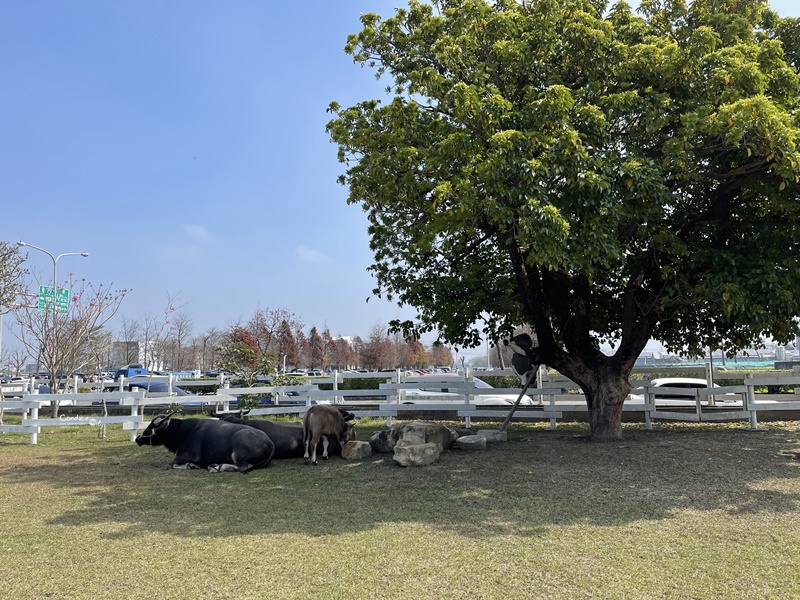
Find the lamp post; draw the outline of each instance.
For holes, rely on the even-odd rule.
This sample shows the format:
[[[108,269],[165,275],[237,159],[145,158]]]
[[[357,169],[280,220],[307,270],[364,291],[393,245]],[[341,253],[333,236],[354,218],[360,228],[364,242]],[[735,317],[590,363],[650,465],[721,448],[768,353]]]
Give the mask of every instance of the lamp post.
[[[53,334],[51,358],[51,364],[56,368],[56,363],[55,359],[56,355],[55,323],[57,310],[56,305],[57,291],[58,287],[57,280],[57,264],[60,259],[66,256],[78,256],[87,257],[90,255],[85,252],[75,252],[63,253],[56,256],[50,252],[42,248],[19,240],[16,244],[21,247],[28,247],[39,251],[49,256],[53,262],[53,289],[52,287],[53,299],[52,303],[53,311]],[[50,391],[56,394],[58,385],[57,378],[57,373],[50,373],[51,385],[55,381],[55,389]]]

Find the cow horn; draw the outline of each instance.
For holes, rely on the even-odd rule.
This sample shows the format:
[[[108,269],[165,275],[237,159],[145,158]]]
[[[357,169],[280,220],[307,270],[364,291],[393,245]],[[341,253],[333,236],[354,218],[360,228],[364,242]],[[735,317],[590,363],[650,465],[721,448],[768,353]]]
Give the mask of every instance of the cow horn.
[[[152,424],[158,427],[165,421],[168,421],[174,414],[178,412],[178,410],[174,410],[166,414],[157,416],[152,420]]]

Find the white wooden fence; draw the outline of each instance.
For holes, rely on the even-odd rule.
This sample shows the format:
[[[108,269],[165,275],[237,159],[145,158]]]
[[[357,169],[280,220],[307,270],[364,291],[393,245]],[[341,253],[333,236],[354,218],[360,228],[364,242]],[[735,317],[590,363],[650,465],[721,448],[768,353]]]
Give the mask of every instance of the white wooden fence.
[[[302,415],[315,402],[328,402],[345,406],[358,417],[384,417],[389,425],[393,419],[421,412],[428,418],[463,419],[469,427],[473,418],[505,419],[509,408],[496,406],[478,406],[475,401],[482,396],[519,395],[520,388],[488,389],[476,386],[471,373],[461,378],[425,376],[424,388],[441,387],[457,391],[451,401],[436,401],[438,395],[432,395],[430,402],[423,404],[406,404],[405,391],[423,386],[419,378],[397,373],[362,374],[336,373],[326,378],[311,378],[307,384],[299,386],[264,386],[249,388],[221,388],[214,394],[198,396],[176,396],[168,393],[150,394],[144,391],[53,394],[24,393],[23,398],[0,401],[0,413],[22,413],[21,425],[0,425],[0,432],[27,434],[35,445],[42,427],[85,425],[122,424],[124,430],[131,430],[131,441],[145,424],[142,411],[149,406],[187,405],[209,410],[227,411],[240,394],[271,395],[276,399],[276,405],[250,410],[250,416],[291,414]],[[749,421],[750,427],[757,428],[759,416],[789,418],[787,410],[800,412],[800,372],[770,374],[727,371],[715,373],[717,380],[744,378],[744,384],[700,389],[669,388],[646,385],[634,389],[622,408],[631,420],[643,420],[649,429],[656,420],[708,422],[721,421]],[[546,420],[554,429],[560,419],[584,419],[588,412],[584,397],[573,382],[563,377],[540,372],[536,388],[526,392],[536,405],[522,405],[516,411],[514,420]],[[357,390],[340,390],[339,386],[345,379],[377,377],[386,379],[377,389]],[[41,417],[40,411],[50,412],[49,404],[54,398],[61,403],[63,414],[57,418]],[[102,411],[102,401],[129,414],[110,416],[94,415]],[[778,394],[765,392],[772,386],[790,387],[794,392]],[[484,375],[513,375],[512,371],[493,371]],[[331,384],[333,390],[320,390],[320,384]],[[88,406],[92,414],[87,416],[74,410],[86,411]],[[702,367],[694,373],[698,375],[705,371]],[[663,368],[649,370],[665,373]],[[686,367],[678,372],[691,372]],[[414,400],[422,398],[415,393]]]

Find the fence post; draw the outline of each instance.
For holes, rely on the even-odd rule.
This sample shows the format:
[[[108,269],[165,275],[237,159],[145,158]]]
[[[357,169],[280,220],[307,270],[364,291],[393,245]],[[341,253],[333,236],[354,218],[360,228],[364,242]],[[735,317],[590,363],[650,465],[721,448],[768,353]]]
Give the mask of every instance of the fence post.
[[[792,369],[792,377],[800,377],[800,367],[796,366],[795,365]],[[796,395],[800,395],[800,387],[794,387],[794,394]]]
[[[38,404],[33,408],[31,410],[31,420],[37,420],[39,416],[38,414],[39,412]],[[34,445],[38,445],[38,433],[30,433],[30,444]]]
[[[394,390],[394,393],[390,394],[387,394],[387,398],[386,405],[389,412],[386,419],[386,423],[387,427],[391,427],[392,423],[391,406],[393,398],[395,403],[399,405],[399,398],[400,390]],[[399,370],[394,373],[392,377],[385,382],[390,384],[395,382],[399,384],[400,382],[399,374]]]
[[[138,398],[134,398],[134,402],[131,408],[131,416],[133,417],[138,416],[138,402],[139,402]],[[130,441],[134,443],[137,436],[138,430],[135,426],[131,432]]]
[[[543,384],[544,378],[547,374],[547,370],[546,366],[542,364],[538,366],[537,373],[537,387],[541,393],[544,387]],[[544,398],[540,392],[539,399],[539,404],[544,406]]]
[[[464,393],[464,397],[465,407],[468,411],[471,408],[474,397],[475,396]],[[471,427],[471,415],[465,415],[465,427],[469,430]],[[465,378],[465,382],[471,384],[474,388],[474,377],[471,375],[467,375]]]
[[[708,389],[712,389],[714,384],[713,377],[713,369],[710,363],[705,363],[705,370],[707,385]],[[715,397],[716,396],[712,395],[707,396],[709,406],[715,406]],[[699,404],[698,402],[698,415],[699,413]]]
[[[751,429],[758,429],[757,411],[756,409],[754,387],[752,380],[754,378],[752,373],[746,374],[744,383],[746,387],[745,402],[745,410],[749,411],[750,415],[750,425]]]
[[[224,375],[220,374],[222,381],[222,390],[230,390],[230,381],[225,381]],[[225,400],[223,403],[223,411],[229,411],[229,400]],[[227,392],[225,392],[225,396],[227,399]]]

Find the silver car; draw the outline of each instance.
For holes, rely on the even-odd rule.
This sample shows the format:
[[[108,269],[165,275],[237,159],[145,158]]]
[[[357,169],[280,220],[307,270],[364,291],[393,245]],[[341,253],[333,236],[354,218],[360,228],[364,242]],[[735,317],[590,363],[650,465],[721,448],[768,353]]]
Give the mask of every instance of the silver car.
[[[403,404],[424,404],[465,403],[465,394],[474,395],[472,404],[480,406],[512,406],[516,401],[519,394],[500,394],[489,392],[482,393],[481,390],[494,390],[495,388],[476,376],[472,380],[475,390],[464,389],[464,385],[469,386],[469,382],[454,374],[441,373],[407,378],[406,383],[419,383],[419,388],[401,390],[399,402]],[[536,403],[527,395],[522,398],[520,405],[532,405]]]

